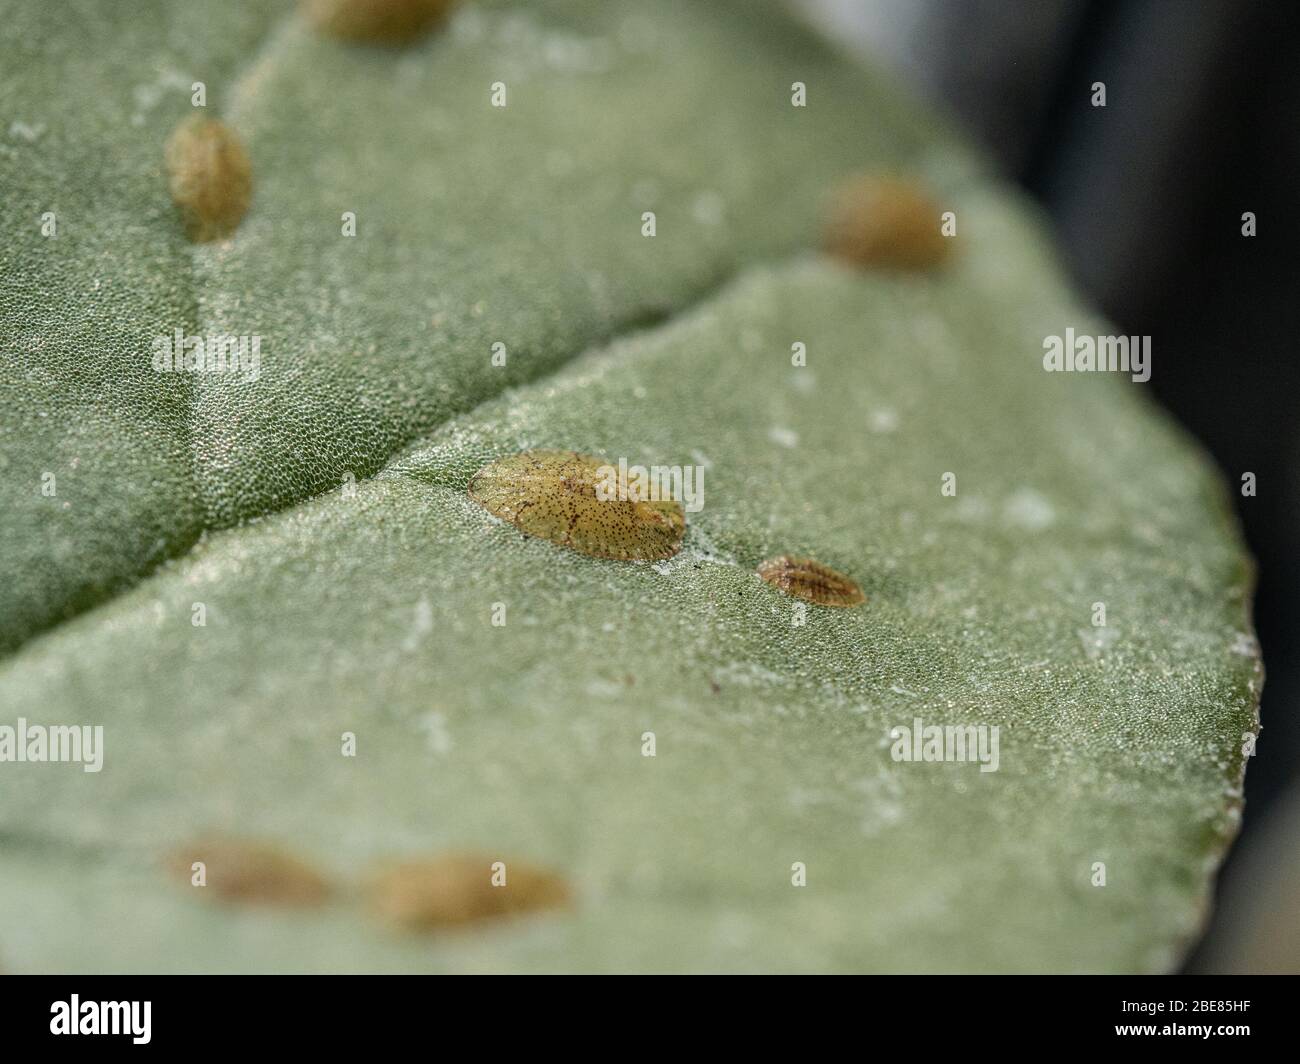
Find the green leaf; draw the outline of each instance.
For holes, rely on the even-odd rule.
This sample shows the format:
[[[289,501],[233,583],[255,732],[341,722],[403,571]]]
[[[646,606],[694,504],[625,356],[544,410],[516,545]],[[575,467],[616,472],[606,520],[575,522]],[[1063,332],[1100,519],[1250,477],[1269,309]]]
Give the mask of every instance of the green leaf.
[[[124,119],[138,71],[100,59],[75,25],[15,30],[7,50],[78,57],[75,85],[21,89],[49,137],[5,154],[6,176],[22,176],[18,258],[5,261],[5,533],[0,624],[15,652],[0,666],[0,706],[32,723],[104,725],[104,769],[0,763],[0,964],[20,970],[1159,970],[1173,966],[1203,918],[1210,877],[1240,812],[1241,733],[1255,730],[1260,672],[1249,621],[1251,571],[1209,465],[1126,378],[1041,371],[1044,335],[1114,331],[1074,300],[1031,211],[936,124],[764,6],[561,2],[466,9],[447,30],[403,51],[333,43],[289,15],[246,57],[267,21],[217,27],[209,5],[179,5],[170,41],[224,41],[209,74],[253,161],[254,206],[231,242],[187,246],[160,176],[161,141],[188,108],[188,87],[139,130]],[[533,447],[705,469],[705,501],[675,558],[652,564],[600,561],[524,535],[471,501],[465,487],[486,461]],[[573,909],[447,934],[396,933],[370,914],[361,888],[379,861],[464,849],[555,869],[573,886]],[[950,268],[930,277],[853,271],[813,253],[821,195],[843,174],[862,169],[918,173],[959,220],[961,246]],[[205,901],[164,874],[161,859],[212,831],[272,841],[311,860],[342,887],[325,909],[286,912]],[[152,373],[148,339],[174,328],[263,336],[259,379]],[[858,581],[869,601],[851,610],[796,606],[753,570],[778,553],[812,556]],[[922,723],[1000,727],[999,765],[893,761],[890,730]],[[55,242],[41,242],[38,203],[80,204]],[[114,163],[78,172],[79,135]],[[39,494],[45,468],[64,474],[55,499]],[[87,85],[118,104],[81,111]],[[809,107],[789,106],[794,80],[809,84]],[[490,107],[491,82],[508,83],[508,107]],[[85,287],[96,270],[113,279],[111,296]],[[657,212],[657,236],[641,237],[641,211]]]

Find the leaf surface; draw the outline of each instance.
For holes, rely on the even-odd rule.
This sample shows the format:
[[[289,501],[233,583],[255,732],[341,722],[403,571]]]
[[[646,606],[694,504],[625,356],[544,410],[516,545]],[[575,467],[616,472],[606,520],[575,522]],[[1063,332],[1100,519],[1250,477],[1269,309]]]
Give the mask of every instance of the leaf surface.
[[[768,11],[735,5],[549,4],[465,10],[445,33],[403,52],[322,42],[291,17],[276,24],[226,95],[224,117],[246,138],[254,165],[254,208],[230,244],[195,250],[169,236],[122,243],[145,209],[84,223],[147,284],[118,307],[124,334],[94,380],[75,370],[105,302],[63,319],[9,299],[0,312],[25,328],[7,370],[5,460],[31,478],[50,452],[123,463],[152,488],[127,509],[100,468],[52,515],[20,497],[4,564],[45,567],[11,585],[0,616],[18,649],[0,667],[0,706],[32,723],[103,724],[105,766],[0,764],[0,963],[17,970],[1165,970],[1203,918],[1210,876],[1240,814],[1241,733],[1255,730],[1260,670],[1248,616],[1252,574],[1209,464],[1125,379],[1041,371],[1044,335],[1114,330],[1075,301],[1033,214],[932,122]],[[469,478],[492,458],[545,447],[705,470],[704,501],[677,556],[654,565],[597,560],[521,534],[467,497]],[[367,909],[363,884],[380,861],[455,851],[482,852],[559,871],[574,890],[572,910],[441,935],[394,933]],[[838,175],[861,166],[919,172],[960,220],[962,245],[949,270],[923,276],[853,271],[813,254],[819,196]],[[283,912],[208,903],[164,875],[163,858],[212,831],[269,840],[301,854],[340,885],[325,909]],[[199,328],[264,336],[260,377],[156,380],[137,346],[177,315]],[[916,721],[1000,728],[999,766],[892,759],[890,730]],[[865,606],[807,611],[756,576],[757,564],[779,554],[814,557],[862,585]],[[74,278],[65,249],[35,237],[13,274]],[[49,386],[79,427],[38,423],[31,390]],[[67,364],[37,374],[42,338]],[[810,84],[810,108],[789,108],[791,81]],[[118,127],[87,115],[85,130],[109,144]],[[510,85],[508,108],[491,113],[488,85]],[[174,223],[160,197],[148,222],[164,235]],[[341,211],[357,211],[358,237],[340,236]],[[640,236],[642,209],[657,211],[658,235]],[[506,368],[489,361],[496,339],[511,351]]]

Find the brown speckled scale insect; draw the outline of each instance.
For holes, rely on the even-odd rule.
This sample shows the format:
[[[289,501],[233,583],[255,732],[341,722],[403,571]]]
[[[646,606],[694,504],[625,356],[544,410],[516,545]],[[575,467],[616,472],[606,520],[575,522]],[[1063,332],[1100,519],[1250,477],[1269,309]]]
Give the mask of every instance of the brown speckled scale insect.
[[[641,501],[597,498],[597,489],[606,461],[574,452],[535,449],[498,459],[481,468],[470,481],[468,495],[494,515],[514,525],[526,533],[596,558],[635,561],[660,560],[677,554],[687,525],[682,505],[675,500]]]
[[[252,192],[251,163],[241,141],[226,124],[218,120],[195,114],[182,121],[171,134],[165,147],[165,159],[171,196],[181,213],[188,237],[194,242],[201,243],[224,238],[234,232],[248,209]]]
[[[858,584],[850,578],[815,560],[782,555],[765,561],[758,566],[757,572],[763,580],[792,596],[821,605],[840,607],[856,606],[867,600]]]

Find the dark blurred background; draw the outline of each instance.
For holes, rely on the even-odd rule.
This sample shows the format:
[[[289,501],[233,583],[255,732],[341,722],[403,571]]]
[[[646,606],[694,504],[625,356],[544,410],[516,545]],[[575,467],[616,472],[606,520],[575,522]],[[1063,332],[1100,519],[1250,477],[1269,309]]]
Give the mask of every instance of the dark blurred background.
[[[1300,538],[1300,420],[1298,412],[1300,305],[1300,2],[1296,0],[794,0],[828,37],[897,71],[918,93],[943,107],[1049,210],[1069,266],[1091,299],[1126,333],[1152,336],[1152,392],[1203,444],[1224,472],[1259,569],[1256,620],[1267,672],[1259,745],[1247,772],[1243,830],[1220,876],[1209,932],[1185,963],[1188,971],[1300,971],[1300,630],[1300,569],[1292,550]],[[1256,473],[1257,496],[1241,497],[1241,476]],[[1245,211],[1256,215],[1257,236],[1241,235]],[[1092,106],[1093,83],[1106,86],[1106,107]]]

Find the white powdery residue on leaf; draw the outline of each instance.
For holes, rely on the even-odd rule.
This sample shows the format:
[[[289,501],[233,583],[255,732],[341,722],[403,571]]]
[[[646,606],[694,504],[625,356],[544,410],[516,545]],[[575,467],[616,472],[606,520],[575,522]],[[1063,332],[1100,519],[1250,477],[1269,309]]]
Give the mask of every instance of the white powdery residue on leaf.
[[[959,521],[971,523],[985,523],[990,516],[992,508],[987,500],[977,495],[963,495],[958,497],[957,503],[953,510],[955,516]]]
[[[683,549],[671,558],[652,563],[653,571],[664,576],[671,576],[684,569],[690,568],[697,564],[704,564],[726,566],[739,566],[733,556],[718,548],[708,535],[698,527],[689,527]]]
[[[1153,547],[1161,546],[1164,540],[1164,536],[1159,527],[1151,522],[1142,521],[1135,524],[1132,528],[1133,534],[1144,543]]]
[[[719,947],[730,950],[744,950],[750,946],[753,935],[752,921],[740,913],[730,911],[719,914],[714,929],[714,940]]]
[[[702,225],[715,226],[723,221],[725,206],[725,202],[720,194],[711,190],[705,190],[696,195],[692,203],[691,210],[693,218]]]
[[[170,66],[161,69],[153,81],[136,85],[133,89],[133,97],[137,110],[131,115],[131,123],[136,126],[144,125],[147,116],[159,103],[167,92],[171,90],[188,93],[191,89],[194,79],[181,73]]]
[[[1096,627],[1079,629],[1078,634],[1083,644],[1084,650],[1089,659],[1096,660],[1109,651],[1112,646],[1120,639],[1120,630],[1114,627]]]
[[[453,42],[459,45],[476,44],[484,38],[486,31],[486,22],[483,12],[477,6],[467,5],[453,9],[448,32]]]
[[[589,696],[601,698],[621,698],[625,693],[626,689],[624,684],[600,678],[596,678],[588,682],[585,687],[585,691]]]
[[[822,792],[808,790],[801,786],[794,786],[789,789],[787,796],[787,804],[793,811],[802,812],[813,806],[826,803],[829,798]]]
[[[453,743],[450,733],[447,728],[445,716],[439,711],[431,711],[419,719],[419,727],[425,733],[427,745],[430,751],[442,757],[451,751]]]
[[[754,662],[733,662],[719,667],[715,673],[719,684],[750,688],[777,686],[786,686],[788,679]]]
[[[1011,495],[1006,501],[1003,508],[1004,519],[1009,523],[1033,531],[1041,531],[1053,525],[1056,519],[1055,509],[1047,498],[1033,489],[1022,488]]]
[[[545,28],[532,12],[485,13],[480,9],[467,6],[453,16],[449,29],[453,42],[459,47],[474,47],[482,44],[487,37],[497,49],[494,58],[503,68],[507,78],[521,79],[543,69],[563,73],[600,75],[613,69],[617,49],[612,41],[604,37],[582,35],[565,30]]]
[[[859,829],[864,837],[872,837],[903,820],[904,811],[901,796],[901,789],[897,776],[885,770],[869,776],[860,777],[851,784],[853,790],[865,799],[862,815],[859,821]]]
[[[434,625],[431,605],[427,597],[422,596],[415,605],[409,620],[408,631],[402,645],[403,650],[409,652],[414,651],[428,634],[432,632]]]
[[[549,69],[564,73],[601,74],[608,72],[613,64],[614,50],[609,41],[598,37],[590,38],[556,32],[551,32],[544,35],[542,42],[542,52],[543,60]]]
[[[768,438],[773,442],[787,449],[792,449],[798,446],[800,436],[793,430],[779,426],[774,426],[769,429]]]
[[[1237,632],[1229,649],[1233,654],[1245,657],[1255,657],[1258,653],[1258,642],[1251,633]]]
[[[28,123],[21,120],[13,120],[8,129],[8,135],[11,140],[35,143],[43,136],[47,128],[45,123],[41,122]]]
[[[868,423],[872,432],[883,434],[892,433],[898,428],[899,420],[897,413],[892,408],[884,407],[872,411],[869,415]]]

